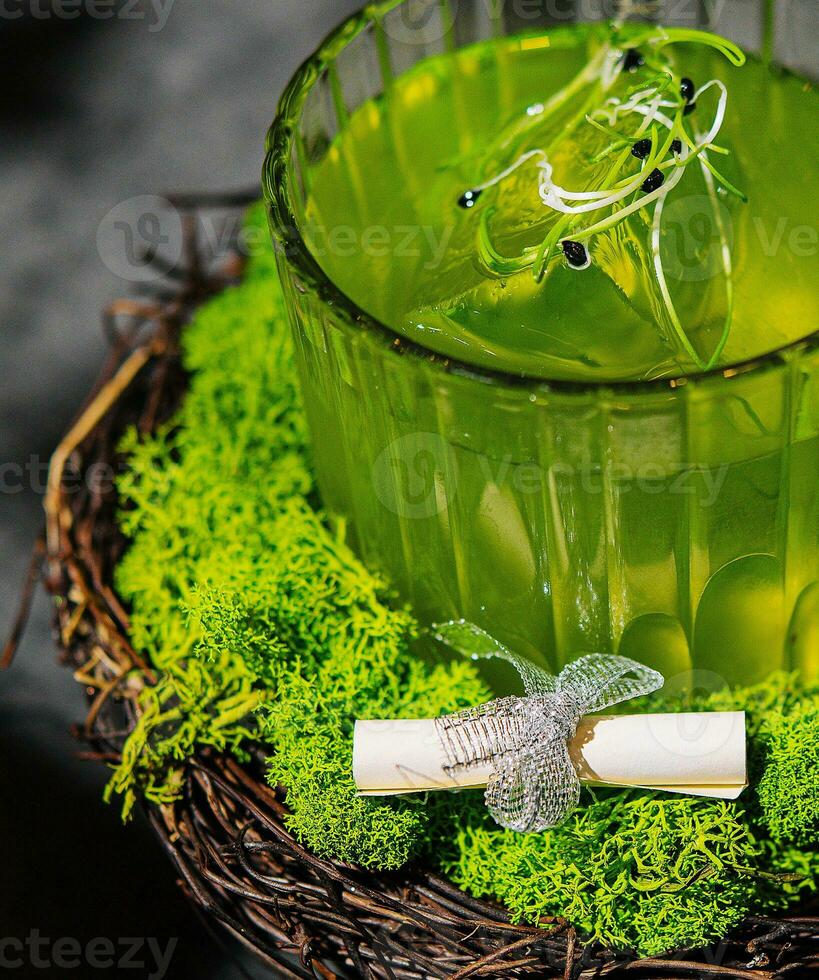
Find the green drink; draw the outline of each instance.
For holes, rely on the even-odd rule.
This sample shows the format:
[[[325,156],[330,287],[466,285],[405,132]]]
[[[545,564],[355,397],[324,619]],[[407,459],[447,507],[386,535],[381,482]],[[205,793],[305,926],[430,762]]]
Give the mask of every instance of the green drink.
[[[801,78],[774,73],[757,60],[738,67],[732,52],[683,39],[660,52],[655,29],[574,26],[522,37],[480,38],[457,24],[432,52],[401,73],[393,4],[384,16],[349,23],[292,86],[274,133],[267,174],[281,268],[293,320],[319,479],[327,509],[348,519],[352,539],[369,566],[382,569],[425,621],[467,617],[518,651],[555,667],[581,651],[618,651],[675,675],[698,667],[731,682],[750,681],[784,665],[819,668],[819,359],[814,336],[818,305],[810,237],[817,227],[815,93]]]

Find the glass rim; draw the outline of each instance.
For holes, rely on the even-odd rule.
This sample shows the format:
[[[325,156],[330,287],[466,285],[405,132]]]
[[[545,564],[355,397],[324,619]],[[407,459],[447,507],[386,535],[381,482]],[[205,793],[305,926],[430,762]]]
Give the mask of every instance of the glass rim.
[[[346,18],[330,32],[294,73],[280,98],[275,117],[268,131],[262,177],[262,186],[275,249],[317,295],[344,319],[346,328],[367,330],[382,337],[395,353],[414,355],[450,374],[468,374],[488,383],[566,392],[623,391],[673,391],[692,383],[743,376],[789,362],[799,355],[819,346],[819,328],[768,351],[721,366],[657,378],[620,380],[551,378],[538,375],[491,368],[439,353],[407,337],[395,328],[368,313],[338,286],[315,259],[301,232],[291,201],[285,177],[290,167],[296,115],[302,108],[309,92],[335,58],[371,24],[407,0],[383,0],[363,7]]]

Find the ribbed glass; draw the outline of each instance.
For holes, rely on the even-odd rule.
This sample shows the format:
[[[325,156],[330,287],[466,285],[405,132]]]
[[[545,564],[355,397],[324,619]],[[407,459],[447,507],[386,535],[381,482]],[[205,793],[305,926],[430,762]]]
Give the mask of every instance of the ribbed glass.
[[[524,654],[555,667],[581,652],[612,651],[630,655],[675,677],[699,670],[701,684],[750,682],[783,665],[819,676],[819,347],[816,334],[750,363],[677,380],[600,385],[527,381],[481,370],[433,355],[365,315],[328,280],[299,234],[312,173],[353,111],[423,57],[536,25],[522,21],[516,5],[477,0],[406,2],[372,6],[336,31],[291,82],[270,135],[264,181],[281,276],[294,332],[319,484],[327,509],[348,519],[351,541],[368,565],[384,572],[424,622],[465,617]],[[738,1],[719,6],[723,18],[713,27],[749,45],[762,45],[804,72],[810,59],[792,30],[783,41],[772,30],[780,11]],[[788,4],[793,18],[812,16],[809,5]]]

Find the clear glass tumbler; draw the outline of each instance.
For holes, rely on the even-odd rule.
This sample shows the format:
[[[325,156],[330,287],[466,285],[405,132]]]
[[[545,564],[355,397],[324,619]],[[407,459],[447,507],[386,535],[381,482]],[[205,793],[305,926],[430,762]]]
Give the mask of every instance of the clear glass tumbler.
[[[369,566],[384,572],[424,623],[463,617],[478,624],[514,649],[554,668],[581,652],[612,651],[635,657],[675,677],[696,670],[732,684],[753,682],[779,667],[797,667],[813,678],[819,673],[819,349],[813,323],[802,340],[754,361],[674,380],[605,384],[522,380],[441,357],[406,340],[362,311],[327,277],[304,241],[305,201],[311,175],[356,109],[424,57],[525,28],[513,5],[473,0],[394,1],[369,7],[333,33],[290,83],[269,137],[264,183],[278,263],[296,344],[318,480],[326,509],[347,519],[351,542]],[[736,23],[717,23],[717,29],[786,57],[775,37],[776,10],[745,4]],[[803,71],[805,55],[797,51],[791,58]]]

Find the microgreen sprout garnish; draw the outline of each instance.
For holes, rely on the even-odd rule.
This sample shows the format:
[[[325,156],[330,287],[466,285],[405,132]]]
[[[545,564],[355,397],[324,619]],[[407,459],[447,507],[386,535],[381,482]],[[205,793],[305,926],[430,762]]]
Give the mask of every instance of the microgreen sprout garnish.
[[[641,186],[641,191],[644,193],[650,193],[656,190],[662,186],[665,180],[665,176],[661,170],[655,168],[643,182]]]
[[[483,192],[480,190],[468,190],[458,199],[459,206],[465,209],[470,209],[474,207]]]
[[[733,301],[731,256],[716,194],[717,188],[744,201],[746,197],[711,162],[710,153],[725,154],[729,151],[714,143],[725,119],[728,92],[722,81],[712,78],[697,88],[691,78],[678,75],[664,49],[679,42],[704,44],[718,51],[737,67],[745,63],[744,53],[730,41],[708,32],[676,28],[627,29],[614,25],[609,39],[575,79],[525,120],[514,125],[496,145],[504,153],[519,145],[548,119],[576,99],[581,106],[568,123],[563,123],[551,144],[521,153],[510,166],[464,193],[457,203],[472,210],[485,190],[498,186],[527,163],[535,170],[538,195],[550,224],[540,246],[526,246],[518,256],[504,256],[492,242],[491,223],[499,209],[496,203],[482,210],[478,230],[478,257],[485,274],[501,278],[530,268],[539,283],[561,262],[574,269],[586,269],[593,263],[593,238],[612,229],[639,212],[651,210],[650,251],[667,324],[677,344],[701,371],[711,369],[720,358],[730,331]],[[670,296],[660,252],[662,214],[666,200],[693,164],[703,175],[720,241],[728,311],[725,326],[715,349],[707,358],[700,355],[686,334]],[[586,126],[595,130],[603,147],[587,157],[590,165],[596,168],[591,186],[576,190],[561,186],[555,178],[556,148]],[[711,124],[700,128],[687,121],[705,93],[713,90],[717,99]],[[625,72],[636,76],[633,84],[624,86]]]
[[[570,266],[576,269],[582,269],[587,268],[590,264],[590,258],[586,248],[581,242],[566,239],[561,244],[562,250]]]
[[[623,54],[622,65],[623,70],[632,73],[642,67],[645,62],[643,56],[639,50],[635,48],[630,48]]]

